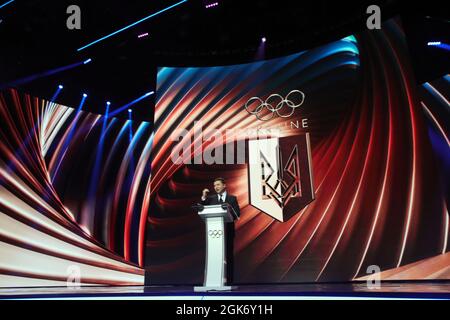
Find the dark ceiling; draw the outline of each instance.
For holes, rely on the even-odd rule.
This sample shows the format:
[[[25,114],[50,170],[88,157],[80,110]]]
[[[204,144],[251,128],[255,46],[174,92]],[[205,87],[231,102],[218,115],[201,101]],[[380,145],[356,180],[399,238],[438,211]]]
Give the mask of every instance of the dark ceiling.
[[[65,87],[56,101],[69,106],[77,106],[84,91],[89,95],[84,109],[103,114],[106,101],[111,100],[113,110],[154,89],[157,66],[200,66],[242,63],[255,60],[261,37],[267,37],[265,58],[280,56],[306,49],[358,31],[365,28],[366,9],[369,4],[378,4],[382,8],[383,20],[398,14],[406,17],[411,25],[428,16],[441,21],[448,27],[444,1],[429,1],[420,5],[397,1],[322,1],[218,0],[219,5],[209,9],[204,5],[216,1],[190,0],[81,51],[76,50],[93,41],[180,1],[178,0],[125,1],[27,0],[16,0],[0,9],[0,88],[12,86],[41,97],[50,99],[59,83]],[[66,28],[67,7],[74,4],[81,8],[81,30],[70,30]],[[135,118],[150,120],[154,103],[154,96],[133,106]],[[51,74],[53,70],[82,61],[92,58],[91,63]],[[149,37],[137,38],[141,33],[148,33]],[[120,116],[127,117],[126,110]],[[7,0],[0,0],[0,6]]]

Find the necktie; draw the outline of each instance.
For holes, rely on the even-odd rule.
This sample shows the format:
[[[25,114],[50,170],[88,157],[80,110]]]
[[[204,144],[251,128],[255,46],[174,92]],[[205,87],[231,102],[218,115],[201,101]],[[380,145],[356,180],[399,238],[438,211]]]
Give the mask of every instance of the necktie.
[[[219,195],[219,202],[222,203],[223,203],[222,195]]]

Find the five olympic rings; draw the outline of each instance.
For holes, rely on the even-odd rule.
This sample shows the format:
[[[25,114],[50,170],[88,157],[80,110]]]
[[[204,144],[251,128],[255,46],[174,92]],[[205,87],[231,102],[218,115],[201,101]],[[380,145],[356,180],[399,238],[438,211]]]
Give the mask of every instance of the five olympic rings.
[[[293,115],[295,110],[303,104],[305,100],[305,95],[302,91],[298,90],[293,90],[284,98],[278,94],[273,94],[268,97],[265,101],[258,97],[253,97],[249,99],[245,105],[245,109],[246,109],[248,113],[255,115],[257,119],[262,121],[266,121],[270,120],[276,115],[282,118],[287,118]],[[267,109],[270,113],[267,115],[261,115],[264,109]],[[286,113],[280,111],[287,105],[288,110]],[[251,111],[251,107],[256,103],[255,102],[259,105]]]

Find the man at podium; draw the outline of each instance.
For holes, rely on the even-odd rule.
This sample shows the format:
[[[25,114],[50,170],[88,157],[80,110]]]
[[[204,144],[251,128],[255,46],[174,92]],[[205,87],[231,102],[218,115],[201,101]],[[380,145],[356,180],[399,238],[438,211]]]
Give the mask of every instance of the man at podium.
[[[206,205],[215,205],[225,203],[229,204],[232,207],[237,218],[240,216],[240,210],[236,196],[227,193],[225,178],[218,178],[214,179],[213,183],[214,189],[216,194],[207,196],[211,192],[207,188],[203,190],[201,200],[201,204]],[[226,234],[226,240],[227,274],[227,284],[230,285],[233,281],[233,261],[234,239],[234,221],[226,224],[225,230]]]

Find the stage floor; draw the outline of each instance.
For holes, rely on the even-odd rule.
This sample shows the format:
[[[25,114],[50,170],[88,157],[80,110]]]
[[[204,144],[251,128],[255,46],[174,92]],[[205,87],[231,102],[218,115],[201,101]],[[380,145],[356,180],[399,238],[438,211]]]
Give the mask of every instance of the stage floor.
[[[450,282],[383,282],[379,288],[369,289],[365,283],[325,284],[266,285],[240,285],[234,291],[220,292],[210,292],[204,293],[194,292],[193,286],[139,286],[127,287],[93,286],[77,288],[57,287],[23,288],[0,288],[0,299],[141,299],[158,300],[165,299],[170,300],[174,299],[191,300],[255,300],[287,300],[294,299],[298,300],[359,299],[441,299],[450,300]]]

